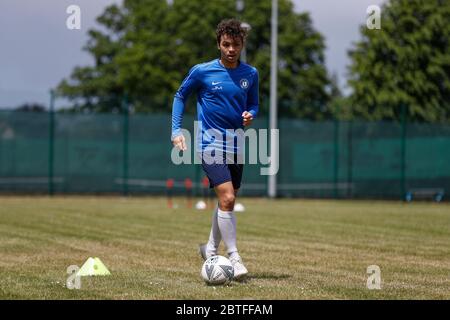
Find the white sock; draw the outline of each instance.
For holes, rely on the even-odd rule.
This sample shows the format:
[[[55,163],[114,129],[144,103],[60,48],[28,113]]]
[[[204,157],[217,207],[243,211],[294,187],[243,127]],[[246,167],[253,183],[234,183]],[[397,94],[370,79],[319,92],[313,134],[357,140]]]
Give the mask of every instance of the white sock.
[[[217,205],[213,212],[212,217],[212,224],[208,244],[207,242],[206,252],[208,256],[216,255],[222,237],[221,236],[220,230],[218,224],[218,207]]]
[[[218,225],[223,239],[227,248],[227,253],[230,255],[238,251],[236,245],[236,219],[233,211],[222,211],[219,207],[218,212]]]

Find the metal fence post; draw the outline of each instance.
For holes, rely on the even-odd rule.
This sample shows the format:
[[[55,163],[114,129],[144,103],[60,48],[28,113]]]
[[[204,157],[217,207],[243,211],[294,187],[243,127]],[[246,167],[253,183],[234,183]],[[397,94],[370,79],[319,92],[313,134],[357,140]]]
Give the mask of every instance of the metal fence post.
[[[347,163],[347,197],[352,199],[353,195],[352,191],[353,169],[353,120],[349,120],[348,126],[347,139],[348,148]]]
[[[54,109],[55,95],[55,91],[51,89],[50,94],[49,119],[49,137],[48,170],[48,193],[50,196],[54,195],[54,125],[55,127],[54,120]]]
[[[402,201],[405,197],[406,193],[406,138],[406,126],[407,122],[406,105],[402,103],[401,118],[401,174],[400,178],[401,188],[401,197]]]
[[[128,183],[129,163],[128,165],[129,153],[129,109],[128,98],[126,94],[125,94],[122,99],[123,124],[123,175],[122,179],[123,181],[123,185],[122,192],[124,196],[127,196],[129,192]]]
[[[278,129],[277,118],[278,120],[278,99],[277,95],[278,59],[278,17],[279,13],[278,6],[278,0],[272,0],[271,27],[271,49],[270,94],[270,110],[269,114],[270,122],[270,129]],[[268,175],[268,195],[271,199],[277,197],[277,174]],[[279,161],[279,157],[274,157],[275,150],[279,151],[278,140],[270,134],[270,147],[271,161],[270,165],[273,166],[275,161]],[[275,163],[275,167],[279,167],[279,163]]]
[[[333,162],[334,166],[333,170],[334,174],[334,198],[337,199],[338,197],[338,186],[339,156],[339,120],[337,116],[336,115],[334,122],[334,160]]]

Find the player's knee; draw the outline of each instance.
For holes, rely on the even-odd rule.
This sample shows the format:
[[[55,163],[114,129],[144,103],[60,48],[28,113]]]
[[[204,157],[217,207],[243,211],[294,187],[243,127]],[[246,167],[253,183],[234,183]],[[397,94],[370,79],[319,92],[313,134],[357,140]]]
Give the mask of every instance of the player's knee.
[[[232,192],[228,192],[223,194],[220,200],[221,200],[221,206],[227,211],[231,211],[234,209],[235,197],[234,193]]]

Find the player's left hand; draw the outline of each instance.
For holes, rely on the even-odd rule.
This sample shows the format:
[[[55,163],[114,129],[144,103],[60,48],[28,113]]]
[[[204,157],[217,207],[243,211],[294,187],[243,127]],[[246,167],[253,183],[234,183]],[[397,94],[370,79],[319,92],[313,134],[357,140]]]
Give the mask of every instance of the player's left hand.
[[[248,111],[244,111],[242,115],[243,119],[243,124],[244,126],[248,126],[251,125],[253,119],[253,115],[249,112]]]

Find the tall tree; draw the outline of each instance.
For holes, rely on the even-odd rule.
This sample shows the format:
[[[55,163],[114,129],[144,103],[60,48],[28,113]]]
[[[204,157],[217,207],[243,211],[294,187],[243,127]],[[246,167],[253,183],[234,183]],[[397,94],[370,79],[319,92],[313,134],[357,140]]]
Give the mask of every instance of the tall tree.
[[[262,113],[267,112],[267,104],[270,88],[270,26],[271,0],[246,0],[244,11],[237,12],[236,1],[221,0],[209,1],[176,0],[169,2],[165,0],[125,0],[121,6],[112,5],[97,19],[103,29],[89,31],[90,38],[85,48],[94,58],[95,66],[75,68],[69,79],[63,80],[59,86],[59,92],[73,101],[76,107],[99,111],[107,111],[120,106],[119,97],[127,93],[136,111],[170,111],[173,95],[191,66],[218,57],[219,53],[216,46],[215,29],[219,21],[225,18],[236,17],[252,25],[247,45],[247,61],[259,69],[261,91]],[[332,115],[325,107],[330,98],[330,82],[324,63],[324,39],[313,27],[311,19],[307,13],[295,13],[291,0],[280,0],[279,53],[279,95],[281,115],[314,118],[322,118]]]
[[[370,30],[364,26],[361,30],[363,38],[349,54],[353,62],[350,68],[350,77],[349,84],[353,90],[351,110],[354,115],[363,118],[376,120],[385,119],[399,119],[402,115],[402,108],[406,108],[409,119],[417,121],[450,121],[450,52],[449,48],[450,28],[450,0],[391,0],[382,9],[381,29]]]

